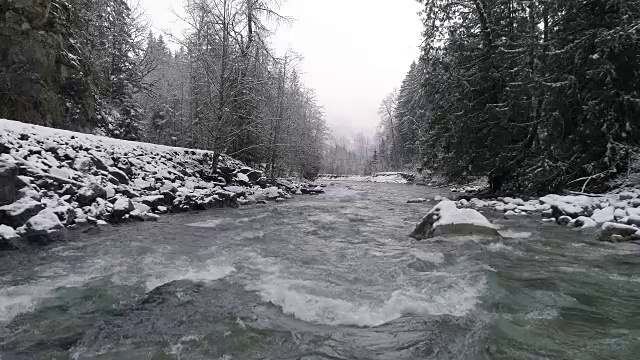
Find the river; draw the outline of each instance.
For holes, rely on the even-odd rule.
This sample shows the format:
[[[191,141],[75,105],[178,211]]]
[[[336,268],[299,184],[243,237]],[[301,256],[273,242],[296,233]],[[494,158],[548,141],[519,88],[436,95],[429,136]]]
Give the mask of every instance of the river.
[[[0,359],[518,359],[640,359],[640,246],[597,243],[593,234],[541,223],[537,215],[506,219],[489,210],[484,214],[501,227],[502,241],[470,237],[416,241],[406,236],[434,203],[406,205],[408,198],[448,195],[444,190],[406,185],[339,182],[321,196],[301,196],[284,203],[163,216],[158,222],[109,226],[93,234],[80,234],[72,241],[29,252],[7,252],[0,254]]]

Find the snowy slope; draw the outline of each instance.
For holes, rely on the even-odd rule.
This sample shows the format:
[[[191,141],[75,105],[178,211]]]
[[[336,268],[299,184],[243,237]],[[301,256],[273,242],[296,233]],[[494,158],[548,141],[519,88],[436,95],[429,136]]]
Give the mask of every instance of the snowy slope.
[[[0,223],[5,226],[0,234],[0,248],[12,248],[35,242],[45,243],[54,239],[68,227],[79,227],[117,221],[140,220],[154,220],[162,213],[227,206],[249,205],[268,200],[283,200],[306,189],[294,184],[280,182],[272,184],[257,171],[227,156],[222,156],[216,169],[211,169],[213,156],[212,152],[128,141],[43,127],[0,119]],[[59,219],[61,226],[53,220],[52,213]]]

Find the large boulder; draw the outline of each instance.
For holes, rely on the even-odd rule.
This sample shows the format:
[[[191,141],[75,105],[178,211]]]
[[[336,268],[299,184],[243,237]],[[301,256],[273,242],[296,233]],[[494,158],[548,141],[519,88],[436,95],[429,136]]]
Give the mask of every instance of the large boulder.
[[[78,171],[86,174],[93,173],[96,169],[96,167],[92,159],[91,159],[87,157],[80,157],[76,158],[73,164],[73,168]]]
[[[61,204],[57,206],[50,209],[66,227],[73,224],[76,218],[76,213],[73,207],[68,204]]]
[[[117,180],[119,184],[128,185],[130,181],[129,177],[121,170],[113,167],[109,169],[109,175],[116,179]]]
[[[603,224],[599,232],[598,237],[599,241],[618,242],[625,242],[629,241],[640,240],[640,228],[634,226],[609,222]]]
[[[0,160],[0,205],[4,205],[9,204],[15,201],[17,189],[17,184],[18,180],[17,178],[19,170],[18,166],[12,163],[5,161]]]
[[[254,194],[254,197],[258,200],[274,200],[278,198],[282,197],[282,195],[280,191],[277,187],[268,187],[270,188],[262,189],[257,189]]]
[[[8,225],[14,228],[20,227],[27,222],[27,220],[37,214],[46,207],[45,205],[38,201],[29,198],[25,198],[14,203],[0,207],[0,223]]]
[[[20,248],[22,244],[21,243],[21,238],[15,230],[11,227],[6,225],[0,224],[0,250],[13,249]]]
[[[481,214],[477,211],[472,209],[458,209],[454,201],[445,200],[436,205],[423,219],[416,227],[410,236],[418,240],[444,235],[479,235],[495,237],[500,237],[496,227],[492,224]]]
[[[148,195],[150,196],[146,196],[142,197],[141,202],[146,205],[150,207],[152,209],[157,209],[159,205],[160,206],[164,205],[171,204],[173,199],[172,198],[170,202],[168,198],[163,195]]]
[[[49,209],[44,209],[36,215],[28,220],[22,227],[18,228],[17,233],[32,243],[41,244],[45,245],[55,241],[61,241],[66,239],[67,235],[67,230],[53,211]]]
[[[246,175],[241,172],[239,172],[235,174],[235,175],[237,182],[243,185],[250,185],[250,181],[247,175]]]
[[[132,167],[130,163],[127,159],[121,158],[123,159],[119,159],[117,166],[116,164],[117,169],[121,171],[129,177],[133,176],[133,172]]]
[[[263,177],[263,172],[255,170],[252,170],[246,174],[249,179],[252,183],[256,183],[259,179]]]
[[[88,206],[92,204],[95,200],[99,198],[106,199],[107,197],[107,193],[105,189],[97,183],[92,183],[80,189],[79,189],[76,195],[76,201],[82,206]]]
[[[115,220],[120,220],[126,215],[132,212],[135,208],[131,200],[127,198],[119,198],[114,204],[112,212],[112,218]]]

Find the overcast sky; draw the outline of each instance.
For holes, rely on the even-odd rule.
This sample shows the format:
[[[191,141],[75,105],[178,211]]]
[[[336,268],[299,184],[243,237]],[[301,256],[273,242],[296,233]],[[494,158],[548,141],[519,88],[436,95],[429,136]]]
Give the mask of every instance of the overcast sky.
[[[316,90],[319,102],[324,105],[327,121],[332,128],[345,135],[359,131],[370,134],[374,133],[378,123],[377,109],[384,96],[400,85],[412,61],[418,57],[422,27],[417,13],[422,7],[414,0],[289,0],[283,4],[280,13],[295,18],[294,24],[280,26],[272,42],[274,47],[280,54],[290,48],[304,57],[300,65],[303,79],[307,86]],[[172,12],[181,8],[182,0],[141,0],[151,21],[156,29],[179,31],[181,27]]]

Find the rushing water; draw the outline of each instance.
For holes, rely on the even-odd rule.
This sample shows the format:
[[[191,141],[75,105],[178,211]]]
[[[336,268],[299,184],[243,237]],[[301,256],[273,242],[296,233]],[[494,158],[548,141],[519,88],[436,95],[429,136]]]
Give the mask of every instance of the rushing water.
[[[407,198],[434,196],[439,190],[405,185],[343,183],[327,188],[327,194],[313,197],[299,197],[286,203],[165,216],[156,223],[130,224],[107,228],[96,234],[84,234],[74,241],[27,253],[0,253],[0,359],[476,359],[640,359],[640,246],[596,243],[593,235],[539,222],[538,216],[505,219],[490,211],[485,214],[502,227],[503,241],[497,242],[476,237],[437,239],[418,242],[406,236],[434,203],[407,205]]]

